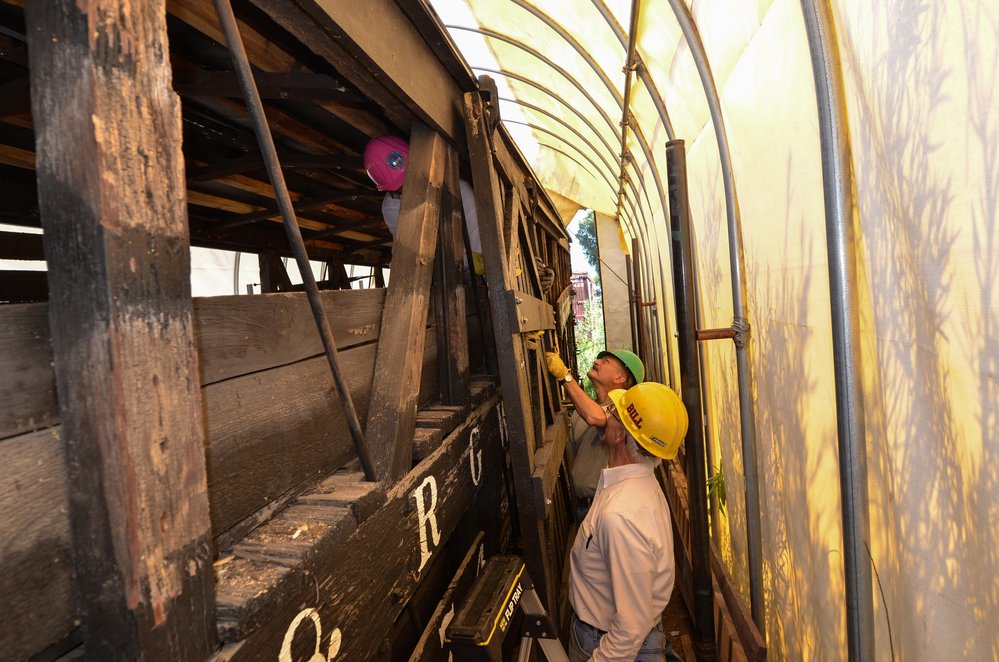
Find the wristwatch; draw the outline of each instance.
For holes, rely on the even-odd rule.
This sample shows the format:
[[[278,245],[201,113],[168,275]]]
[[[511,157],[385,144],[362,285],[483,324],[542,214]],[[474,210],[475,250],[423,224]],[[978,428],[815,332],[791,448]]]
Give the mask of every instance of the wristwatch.
[[[563,379],[564,382],[569,382],[574,381],[572,374],[567,372]]]

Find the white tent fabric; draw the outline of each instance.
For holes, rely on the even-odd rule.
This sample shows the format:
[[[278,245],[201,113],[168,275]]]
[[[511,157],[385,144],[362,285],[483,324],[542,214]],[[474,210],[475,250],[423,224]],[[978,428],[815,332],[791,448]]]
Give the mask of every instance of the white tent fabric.
[[[999,659],[999,250],[999,41],[999,2],[900,0],[832,0],[848,102],[847,121],[856,194],[864,406],[867,432],[876,652],[880,660]],[[846,625],[830,304],[818,114],[802,7],[796,0],[704,0],[687,3],[702,38],[721,100],[743,228],[761,493],[766,634],[772,659],[846,659]],[[685,142],[703,327],[729,326],[733,317],[724,192],[718,147],[701,81],[668,0],[640,1],[637,42],[646,77],[633,80],[630,109],[634,119],[622,150],[620,129],[631,2],[591,0],[436,0],[432,3],[475,72],[492,74],[499,86],[503,119],[552,195],[618,219],[626,235],[638,238],[661,314],[673,306],[665,209],[665,144],[670,130]],[[728,484],[728,514],[715,527],[726,560],[748,600],[742,466],[733,347],[717,340],[706,346],[707,422],[713,460],[724,469]],[[622,203],[618,204],[622,151],[626,165]],[[660,337],[669,338],[672,321],[660,316]]]

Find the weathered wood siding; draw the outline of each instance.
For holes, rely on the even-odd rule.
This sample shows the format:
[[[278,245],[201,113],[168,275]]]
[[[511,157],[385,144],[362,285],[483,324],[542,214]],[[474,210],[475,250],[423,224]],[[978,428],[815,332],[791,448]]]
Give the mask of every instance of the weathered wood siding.
[[[227,546],[304,488],[355,457],[340,405],[330,398],[332,380],[304,293],[194,299],[194,323],[201,370],[212,531],[220,549]],[[66,636],[77,625],[66,486],[67,476],[52,374],[46,304],[5,305],[0,334],[0,496],[0,600],[15,615],[0,622],[0,639],[13,659],[29,656]],[[322,292],[358,412],[365,414],[380,326],[384,289]],[[437,393],[435,328],[429,329],[419,401],[424,404]]]
[[[260,564],[256,577],[270,572],[271,578],[263,592],[266,603],[264,609],[252,605],[233,612],[232,625],[222,636],[234,644],[219,657],[229,660],[296,659],[306,651],[321,650],[340,660],[370,660],[388,652],[393,624],[431,571],[434,561],[444,553],[451,537],[485,485],[505,466],[495,397],[480,406],[442,441],[441,445],[386,493],[384,503],[366,518],[337,511],[333,504],[320,511],[301,512],[302,524],[308,516],[325,523],[320,527],[336,527],[341,535],[319,536],[302,552],[263,551],[294,548],[295,527],[276,526],[251,560],[237,550],[236,558]],[[301,501],[309,505],[320,502],[307,494]],[[230,588],[220,583],[220,591],[228,592]],[[278,593],[278,598],[267,598],[268,593]],[[502,519],[498,512],[494,524]]]

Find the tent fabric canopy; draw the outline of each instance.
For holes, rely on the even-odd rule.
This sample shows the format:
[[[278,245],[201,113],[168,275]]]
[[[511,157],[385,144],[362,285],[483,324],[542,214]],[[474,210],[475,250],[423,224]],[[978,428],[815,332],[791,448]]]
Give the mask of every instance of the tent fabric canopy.
[[[999,221],[999,112],[999,7],[996,3],[830,0],[847,98],[847,124],[855,195],[861,331],[872,560],[879,582],[873,589],[877,659],[999,659],[999,541],[994,523],[999,520]],[[721,103],[742,225],[760,473],[764,595],[768,643],[774,659],[846,659],[842,526],[821,147],[815,85],[801,3],[790,0],[699,0],[686,3],[701,38]],[[498,83],[502,120],[563,212],[586,207],[618,222],[628,241],[638,238],[647,298],[658,300],[655,323],[674,369],[671,267],[666,211],[665,142],[674,137],[685,141],[702,326],[728,327],[733,316],[723,168],[705,88],[669,0],[639,0],[637,22],[629,0],[432,0],[432,5],[475,74],[490,74]],[[746,528],[734,354],[730,343],[704,344],[706,428],[711,466],[725,471],[729,506],[713,520],[713,535],[748,602]],[[637,65],[626,92],[629,28],[634,22]],[[601,251],[621,251],[613,242],[601,242]]]

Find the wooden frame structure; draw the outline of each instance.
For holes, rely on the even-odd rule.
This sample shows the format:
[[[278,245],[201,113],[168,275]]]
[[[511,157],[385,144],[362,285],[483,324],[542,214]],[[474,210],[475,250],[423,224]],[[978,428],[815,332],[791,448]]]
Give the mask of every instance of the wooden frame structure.
[[[410,650],[416,659],[447,659],[438,632],[484,557],[510,548],[522,552],[551,610],[565,616],[562,582],[572,523],[563,453],[567,430],[555,386],[542,368],[544,348],[572,349],[567,236],[555,211],[506,133],[488,119],[476,83],[444,44],[440,25],[419,3],[252,0],[234,6],[310,258],[329,266],[320,297],[379,481],[365,482],[301,286],[292,283],[281,260],[290,254],[277,210],[275,185],[267,179],[211,1],[197,0],[22,3],[0,1],[0,84],[7,92],[0,108],[0,223],[43,228],[42,236],[0,230],[3,259],[46,259],[48,272],[0,271],[0,539],[0,594],[12,615],[0,625],[0,644],[15,659],[81,653],[93,659],[396,659]],[[191,245],[257,254],[263,295],[191,298]],[[410,136],[411,154],[395,236],[384,226],[378,193],[363,172],[359,154],[369,137],[392,132]],[[486,268],[485,281],[470,273],[459,180],[472,181]],[[351,290],[345,264],[392,266],[388,288]],[[554,271],[554,286],[544,289],[535,257]]]

